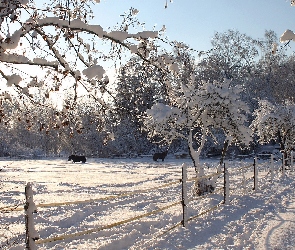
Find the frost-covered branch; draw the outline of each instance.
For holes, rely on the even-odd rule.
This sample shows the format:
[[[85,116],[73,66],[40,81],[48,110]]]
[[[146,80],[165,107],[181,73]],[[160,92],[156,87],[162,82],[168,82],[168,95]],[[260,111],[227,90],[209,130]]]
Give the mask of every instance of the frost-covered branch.
[[[0,72],[0,73],[3,78],[8,81],[8,76],[5,75],[1,69]]]
[[[178,95],[178,99],[171,106],[160,103],[155,104],[151,109],[147,110],[144,124],[146,130],[154,136],[159,136],[171,142],[173,139],[185,137],[188,142],[190,152],[197,167],[202,174],[204,172],[198,166],[200,154],[205,142],[206,138],[211,134],[210,129],[221,129],[224,133],[227,140],[233,143],[241,143],[247,145],[251,140],[251,131],[246,125],[247,119],[246,115],[249,111],[247,105],[240,100],[239,92],[242,90],[237,87],[231,88],[228,80],[222,83],[214,82],[203,82],[199,84],[197,89],[195,82],[182,87]],[[193,140],[196,140],[197,150],[195,150]]]
[[[90,4],[94,1],[76,1],[72,2],[64,1],[54,1],[45,4],[45,8],[38,8],[35,4],[25,0],[13,4],[9,2],[2,3],[2,8],[0,13],[8,18],[2,21],[1,26],[13,23],[10,30],[3,28],[0,34],[0,62],[4,62],[10,64],[25,64],[35,66],[40,66],[40,71],[44,67],[51,67],[60,74],[68,74],[72,77],[75,91],[78,83],[92,96],[94,96],[93,88],[98,89],[95,86],[100,84],[100,80],[105,76],[104,61],[109,58],[111,59],[115,54],[120,59],[126,51],[136,55],[146,62],[157,66],[157,58],[149,58],[151,50],[154,50],[153,45],[153,40],[157,39],[159,35],[157,31],[147,31],[145,30],[134,33],[128,31],[128,26],[137,24],[132,19],[139,11],[135,9],[131,9],[131,13],[124,18],[125,26],[106,31],[100,24],[91,24],[86,16],[91,17],[92,13]],[[108,53],[94,47],[100,41],[109,41],[110,47],[103,45],[112,52]],[[112,96],[108,89],[102,86],[102,90]],[[94,67],[102,69],[94,74]],[[26,85],[26,79],[20,76],[22,82]],[[23,20],[23,16],[29,16],[28,20]],[[32,58],[37,54],[38,58]],[[6,75],[5,69],[2,74]],[[13,19],[10,14],[14,14]],[[94,44],[90,46],[90,41]],[[116,50],[116,46],[121,49]]]
[[[23,64],[39,66],[44,67],[51,67],[55,69],[57,69],[57,61],[55,61],[51,62],[44,59],[38,58],[33,59],[33,61],[32,61],[28,58],[24,56],[16,54],[12,54],[4,53],[4,52],[0,54],[0,61],[3,62],[11,64]]]
[[[161,138],[170,144],[175,139],[186,139],[189,153],[193,161],[197,176],[199,177],[205,174],[204,166],[200,163],[200,155],[207,139],[212,134],[212,130],[217,129],[223,131],[225,139],[224,141],[225,145],[233,143],[242,145],[246,145],[250,144],[252,131],[247,125],[247,118],[246,116],[249,112],[249,107],[240,98],[240,93],[242,89],[238,87],[230,87],[230,80],[224,80],[224,82],[207,82],[203,81],[199,83],[192,81],[185,84],[182,80],[179,89],[174,89],[175,93],[171,95],[174,99],[170,105],[159,103],[154,104],[151,108],[146,111],[146,115],[144,119],[144,128],[148,133],[149,137]],[[203,194],[206,190],[209,184],[204,180],[197,184],[198,193]]]

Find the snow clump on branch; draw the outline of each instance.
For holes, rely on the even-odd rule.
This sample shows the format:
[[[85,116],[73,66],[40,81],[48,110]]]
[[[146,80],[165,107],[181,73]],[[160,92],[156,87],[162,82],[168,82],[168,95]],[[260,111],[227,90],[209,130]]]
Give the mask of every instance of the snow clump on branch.
[[[280,42],[287,42],[291,40],[295,41],[295,36],[294,32],[288,29],[288,30],[285,31],[280,38]]]
[[[105,74],[105,71],[102,66],[98,65],[94,65],[94,66],[89,67],[83,70],[82,73],[89,79],[93,79],[91,78],[97,77],[98,80],[101,80],[102,79],[104,74]]]

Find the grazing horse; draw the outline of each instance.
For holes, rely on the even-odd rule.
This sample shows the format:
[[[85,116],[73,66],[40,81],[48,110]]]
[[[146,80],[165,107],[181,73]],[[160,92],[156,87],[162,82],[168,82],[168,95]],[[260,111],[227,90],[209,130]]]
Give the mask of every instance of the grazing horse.
[[[159,153],[155,153],[153,156],[153,160],[156,161],[159,159],[162,159],[163,162],[164,160],[167,155],[168,151],[164,151],[166,152]]]
[[[72,160],[75,164],[75,162],[80,162],[85,163],[86,161],[86,157],[84,156],[70,155],[68,159],[68,161]]]

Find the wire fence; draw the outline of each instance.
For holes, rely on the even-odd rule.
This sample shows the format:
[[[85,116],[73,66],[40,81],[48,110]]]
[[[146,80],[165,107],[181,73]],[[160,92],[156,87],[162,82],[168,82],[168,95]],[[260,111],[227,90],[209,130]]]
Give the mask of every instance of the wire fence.
[[[0,207],[0,212],[9,212],[25,210],[26,220],[26,249],[36,249],[38,245],[80,237],[127,224],[155,214],[162,213],[167,210],[175,207],[182,211],[183,219],[161,230],[150,239],[137,243],[143,245],[174,230],[180,226],[186,226],[189,222],[194,220],[221,207],[222,205],[230,203],[230,198],[237,194],[244,195],[258,189],[259,185],[263,185],[263,181],[267,178],[273,181],[274,177],[281,173],[281,175],[285,175],[285,167],[281,164],[273,161],[273,156],[270,156],[270,161],[266,161],[261,162],[254,158],[253,164],[246,164],[238,168],[231,168],[229,172],[228,164],[224,164],[223,169],[217,173],[213,173],[205,176],[187,178],[187,168],[184,163],[182,167],[182,176],[177,180],[155,187],[123,193],[97,199],[80,200],[71,202],[50,203],[46,203],[35,205],[33,201],[32,185],[29,182],[26,188],[26,203],[13,206]],[[40,208],[60,207],[64,206],[82,204],[87,204],[95,202],[106,201],[152,192],[156,190],[171,188],[174,185],[180,192],[175,195],[176,199],[166,204],[162,204],[152,211],[144,212],[141,211],[135,216],[111,223],[107,225],[103,225],[89,229],[83,230],[73,233],[66,233],[55,236],[40,239],[38,234],[34,230],[34,218],[33,214]],[[213,191],[207,193],[201,196],[197,196],[194,191],[197,187],[200,180],[209,180],[213,178],[216,178],[216,186]],[[210,206],[206,206],[199,201],[208,199],[214,200],[214,203],[210,202]],[[291,165],[290,170],[293,171],[293,160],[291,160]],[[230,181],[235,179],[235,184]]]

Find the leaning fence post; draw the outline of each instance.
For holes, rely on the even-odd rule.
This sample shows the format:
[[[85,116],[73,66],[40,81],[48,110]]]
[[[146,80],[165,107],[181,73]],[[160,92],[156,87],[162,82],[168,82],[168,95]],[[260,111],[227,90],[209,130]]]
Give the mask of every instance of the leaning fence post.
[[[224,204],[227,205],[229,204],[229,175],[228,170],[225,163],[224,164]]]
[[[35,240],[39,239],[39,236],[36,230],[35,230],[33,218],[33,213],[37,212],[36,206],[33,200],[33,197],[32,184],[28,182],[25,188],[25,192],[26,202],[24,207],[25,211],[25,219],[26,235],[26,239],[25,241],[27,250],[36,250],[37,248],[35,242]]]
[[[258,174],[257,161],[257,157],[254,157],[254,164],[253,162],[254,170],[254,177],[253,175],[254,181],[254,185],[253,190],[257,191],[258,187]]]
[[[182,165],[182,198],[183,216],[183,222],[182,220],[183,227],[186,227],[187,225],[187,206],[188,202],[187,191],[187,166],[184,162]]]

